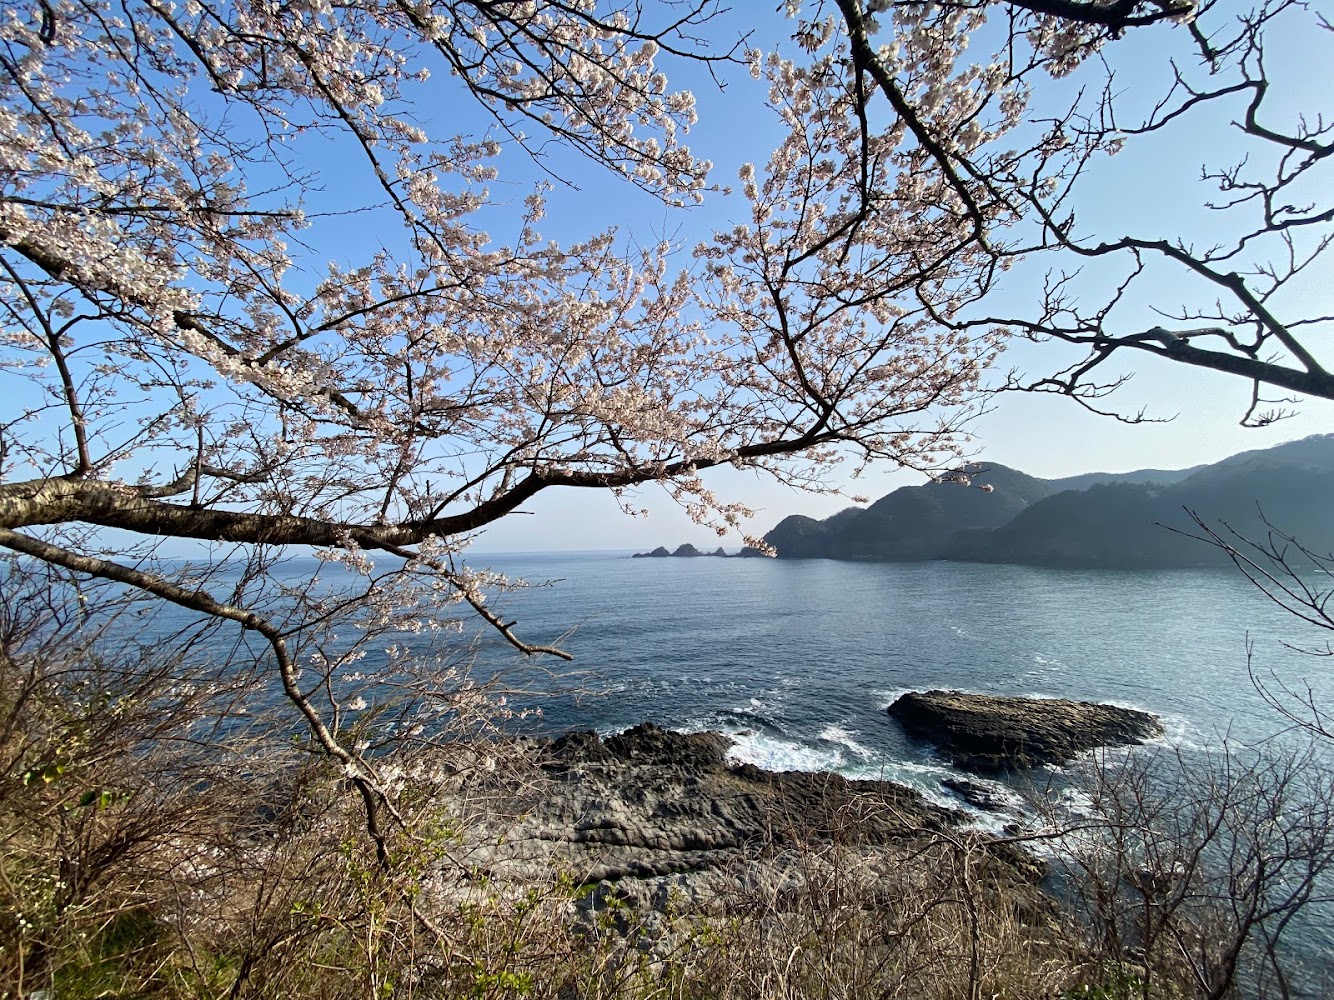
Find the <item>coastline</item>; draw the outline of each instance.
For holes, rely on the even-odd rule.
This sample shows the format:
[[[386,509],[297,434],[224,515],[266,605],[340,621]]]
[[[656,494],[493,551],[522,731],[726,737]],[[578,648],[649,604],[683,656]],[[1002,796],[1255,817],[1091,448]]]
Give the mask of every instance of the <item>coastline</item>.
[[[977,829],[969,813],[931,803],[917,791],[890,781],[845,778],[830,772],[770,771],[725,759],[730,740],[717,733],[677,733],[646,723],[605,739],[590,731],[571,732],[553,740],[523,739],[495,751],[505,768],[483,764],[455,788],[444,808],[460,808],[460,859],[476,876],[513,891],[550,882],[558,873],[580,889],[572,920],[590,920],[613,899],[637,919],[662,924],[669,910],[673,917],[735,917],[745,909],[738,886],[765,893],[792,892],[818,869],[883,884],[930,874],[919,859],[945,852],[965,852],[991,887],[1034,933],[1053,933],[1058,924],[1055,899],[1045,890],[1046,863],[1009,839]]]

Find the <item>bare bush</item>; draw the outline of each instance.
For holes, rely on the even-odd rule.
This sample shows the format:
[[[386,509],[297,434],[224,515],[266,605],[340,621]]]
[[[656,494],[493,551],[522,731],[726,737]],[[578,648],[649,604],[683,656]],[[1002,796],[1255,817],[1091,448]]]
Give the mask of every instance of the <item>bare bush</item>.
[[[1332,901],[1334,866],[1334,775],[1315,753],[1270,744],[1250,748],[1226,747],[1193,759],[1180,753],[1136,754],[1119,761],[1105,760],[1090,769],[1088,819],[1064,835],[1056,856],[1068,879],[1069,905],[1082,920],[1093,981],[1126,997],[1186,996],[1203,998],[1311,996],[1318,970],[1301,968],[1291,944],[1294,931],[1308,933]]]

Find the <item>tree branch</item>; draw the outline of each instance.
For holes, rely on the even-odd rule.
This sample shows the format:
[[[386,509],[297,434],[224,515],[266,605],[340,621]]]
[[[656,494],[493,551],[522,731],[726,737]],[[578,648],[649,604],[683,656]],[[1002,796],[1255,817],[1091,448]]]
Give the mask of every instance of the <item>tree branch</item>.
[[[346,777],[354,783],[364,803],[368,832],[375,842],[380,863],[389,864],[386,841],[378,820],[379,807],[383,806],[398,817],[371,765],[342,746],[298,685],[296,668],[280,630],[257,612],[219,602],[204,590],[189,590],[162,577],[103,559],[76,553],[36,538],[0,526],[0,545],[19,553],[77,572],[125,584],[190,610],[236,623],[263,636],[272,648],[285,696],[300,710],[323,753],[342,765]]]

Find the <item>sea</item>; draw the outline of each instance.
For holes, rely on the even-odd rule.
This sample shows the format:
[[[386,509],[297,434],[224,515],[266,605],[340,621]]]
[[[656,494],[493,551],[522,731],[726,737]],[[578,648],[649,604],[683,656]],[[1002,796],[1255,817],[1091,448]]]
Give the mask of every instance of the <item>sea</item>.
[[[1103,764],[1141,753],[1195,762],[1263,746],[1302,755],[1314,741],[1280,714],[1257,689],[1257,681],[1301,717],[1303,701],[1334,713],[1334,656],[1312,655],[1334,637],[1284,610],[1233,569],[1079,570],[944,562],[884,563],[748,558],[633,558],[630,552],[472,554],[470,560],[524,585],[491,593],[487,604],[524,642],[561,647],[573,660],[524,657],[492,630],[483,628],[473,636],[471,678],[505,689],[512,731],[547,736],[584,728],[607,736],[646,721],[679,731],[719,731],[732,739],[731,759],[773,770],[828,771],[907,784],[935,802],[962,810],[978,828],[997,830],[1041,822],[1032,809],[1035,791],[1055,792],[1071,810],[1080,808],[1081,763],[1006,777],[997,790],[1007,806],[998,812],[972,809],[941,783],[962,774],[929,746],[910,738],[885,710],[902,692],[937,689],[1104,702],[1153,712],[1163,722],[1164,735],[1142,748],[1106,751]],[[1307,971],[1334,985],[1334,905],[1327,901],[1307,912],[1290,935]],[[1334,741],[1317,739],[1305,768],[1334,769]],[[292,560],[277,571],[293,583],[316,571],[315,561]],[[373,647],[356,670],[373,683],[380,655]],[[1324,879],[1317,894],[1334,898],[1334,878]],[[461,648],[481,622],[473,618],[459,637]],[[1305,584],[1328,590],[1334,580],[1310,579]],[[413,634],[390,637],[411,651]],[[1299,989],[1293,995],[1318,996],[1321,990]],[[441,613],[458,616],[457,603]]]
[[[1257,690],[1257,680],[1302,718],[1302,700],[1334,712],[1334,656],[1312,655],[1333,637],[1282,609],[1233,569],[1077,570],[942,562],[890,563],[722,558],[633,558],[626,552],[496,554],[486,564],[533,586],[494,596],[496,609],[525,641],[557,645],[575,656],[538,684],[524,704],[541,712],[520,725],[547,734],[590,728],[606,736],[647,720],[680,731],[718,730],[733,739],[732,759],[775,770],[833,771],[849,777],[886,779],[910,785],[933,801],[970,813],[975,826],[995,830],[1042,825],[1032,806],[1035,794],[1058,797],[1068,814],[1082,808],[1082,763],[1008,777],[999,789],[1009,804],[998,813],[970,809],[940,783],[961,774],[931,748],[908,737],[885,709],[905,691],[936,689],[1106,702],[1153,712],[1163,722],[1164,736],[1141,748],[1106,751],[1098,763],[1115,765],[1131,753],[1196,764],[1262,746],[1301,755],[1314,742],[1276,711]],[[1334,985],[1334,881],[1327,873],[1315,893],[1318,900],[1288,928],[1287,945],[1302,970],[1293,982],[1292,996],[1319,997]],[[475,669],[479,676],[532,676],[508,646],[491,636],[480,645]],[[1329,741],[1315,740],[1315,755],[1303,767],[1334,768]],[[1306,584],[1328,589],[1333,580],[1311,579]]]
[[[530,586],[493,597],[493,607],[527,642],[556,645],[573,655],[571,663],[548,662],[552,683],[530,702],[542,715],[526,725],[551,733],[586,727],[608,735],[647,720],[681,731],[717,730],[733,737],[733,758],[771,769],[830,770],[852,777],[885,777],[929,788],[952,771],[932,750],[907,737],[884,710],[903,692],[932,689],[1101,701],[1150,711],[1162,718],[1166,747],[1199,748],[1252,744],[1291,728],[1255,690],[1252,673],[1274,691],[1282,684],[1334,710],[1334,658],[1298,652],[1334,637],[1298,620],[1230,569],[1072,570],[946,562],[890,563],[722,558],[638,558],[622,552],[500,554],[474,559]],[[478,676],[521,670],[523,660],[502,640],[484,635],[476,664]]]

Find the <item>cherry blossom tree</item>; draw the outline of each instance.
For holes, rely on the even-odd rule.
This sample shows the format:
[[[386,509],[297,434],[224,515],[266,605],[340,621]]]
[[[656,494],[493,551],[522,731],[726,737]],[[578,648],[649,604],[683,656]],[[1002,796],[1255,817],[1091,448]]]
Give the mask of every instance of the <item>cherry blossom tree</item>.
[[[1240,7],[1216,1],[1197,4],[1015,3],[1010,9],[1032,12],[1030,40],[1051,57],[1047,67],[1058,76],[1087,68],[1074,95],[1042,116],[1047,144],[1000,167],[944,145],[933,151],[944,175],[975,183],[1032,226],[997,257],[1007,263],[1039,258],[1046,275],[1029,312],[999,311],[980,296],[966,318],[936,317],[958,332],[1004,328],[1019,338],[1076,348],[1067,367],[1036,376],[1012,372],[1005,388],[1065,395],[1091,410],[1136,423],[1145,416],[1102,401],[1130,377],[1125,365],[1167,362],[1236,376],[1251,385],[1251,400],[1241,416],[1243,426],[1263,426],[1290,415],[1302,398],[1334,399],[1329,301],[1311,290],[1320,286],[1334,232],[1334,206],[1328,197],[1334,129],[1324,91],[1306,75],[1321,65],[1321,54],[1296,53],[1295,68],[1276,73],[1298,37],[1324,52],[1334,38],[1334,25],[1302,2],[1276,0]],[[1108,196],[1089,167],[1098,152],[1115,153],[1128,144],[1148,148],[1170,168],[1183,162],[1199,171],[1196,202],[1153,218],[1131,210],[1115,229],[1085,221],[1090,205]],[[1146,94],[1139,78],[1159,67],[1118,60],[1109,46],[1164,18],[1180,24],[1155,57],[1167,68],[1162,87]],[[854,3],[840,3],[859,55],[877,81],[868,33]],[[1157,186],[1157,163],[1139,163],[1145,187]],[[896,79],[885,73],[882,88],[894,103]],[[899,97],[907,116],[922,103]]]
[[[1114,352],[1139,350],[1326,397],[1328,375],[1298,341],[1324,319],[1283,320],[1266,303],[1320,254],[1331,213],[1286,203],[1328,151],[1323,121],[1280,132],[1264,124],[1263,28],[1288,2],[1240,17],[1233,35],[1209,35],[1206,14],[1184,0],[1032,0],[998,3],[788,2],[785,43],[765,52],[733,27],[716,0],[598,3],[593,0],[295,0],[32,0],[0,12],[0,252],[5,378],[14,388],[0,433],[0,545],[15,555],[11,574],[33,564],[184,608],[263,646],[230,654],[268,664],[325,753],[339,762],[364,796],[371,824],[393,804],[373,763],[345,739],[348,677],[372,640],[459,624],[470,610],[523,653],[567,654],[529,642],[486,601],[504,580],[463,560],[468,541],[545,489],[663,486],[698,520],[724,533],[741,525],[745,507],[711,493],[700,473],[721,465],[759,470],[806,488],[830,489],[868,461],[939,470],[962,455],[961,429],[1007,336],[1055,337],[1090,348],[1090,360],[1031,387],[1096,397],[1089,373]],[[1229,255],[1134,237],[1090,241],[1065,215],[1087,164],[1204,106],[1249,100],[1241,131],[1283,151],[1270,179],[1251,181],[1244,168],[1219,174],[1232,210],[1262,214]],[[1177,86],[1143,124],[1118,119],[1114,87],[1056,113],[1038,107],[1044,80],[1066,76],[1147,30],[1172,32],[1229,82],[1201,89],[1180,69]],[[706,213],[715,235],[693,247],[614,229],[560,244],[540,235],[550,195],[570,154],[674,213]],[[760,78],[781,137],[766,162],[742,167],[735,191],[710,178],[711,163],[685,143],[708,98],[672,88],[666,70],[743,86]],[[989,314],[988,299],[1012,264],[1043,252],[1133,260],[1106,305],[1080,311],[1052,282],[1034,319]],[[1245,308],[1175,332],[1116,330],[1115,307],[1149,258],[1191,270]],[[352,571],[339,590],[286,579],[273,568],[290,551],[313,552]],[[1282,267],[1239,278],[1229,261],[1273,241],[1292,251]],[[153,556],[161,538],[208,542],[208,555],[183,570]],[[350,218],[375,237],[359,259],[324,235]],[[504,176],[536,166],[550,174],[519,199],[496,194]],[[394,650],[386,675],[432,648]]]

